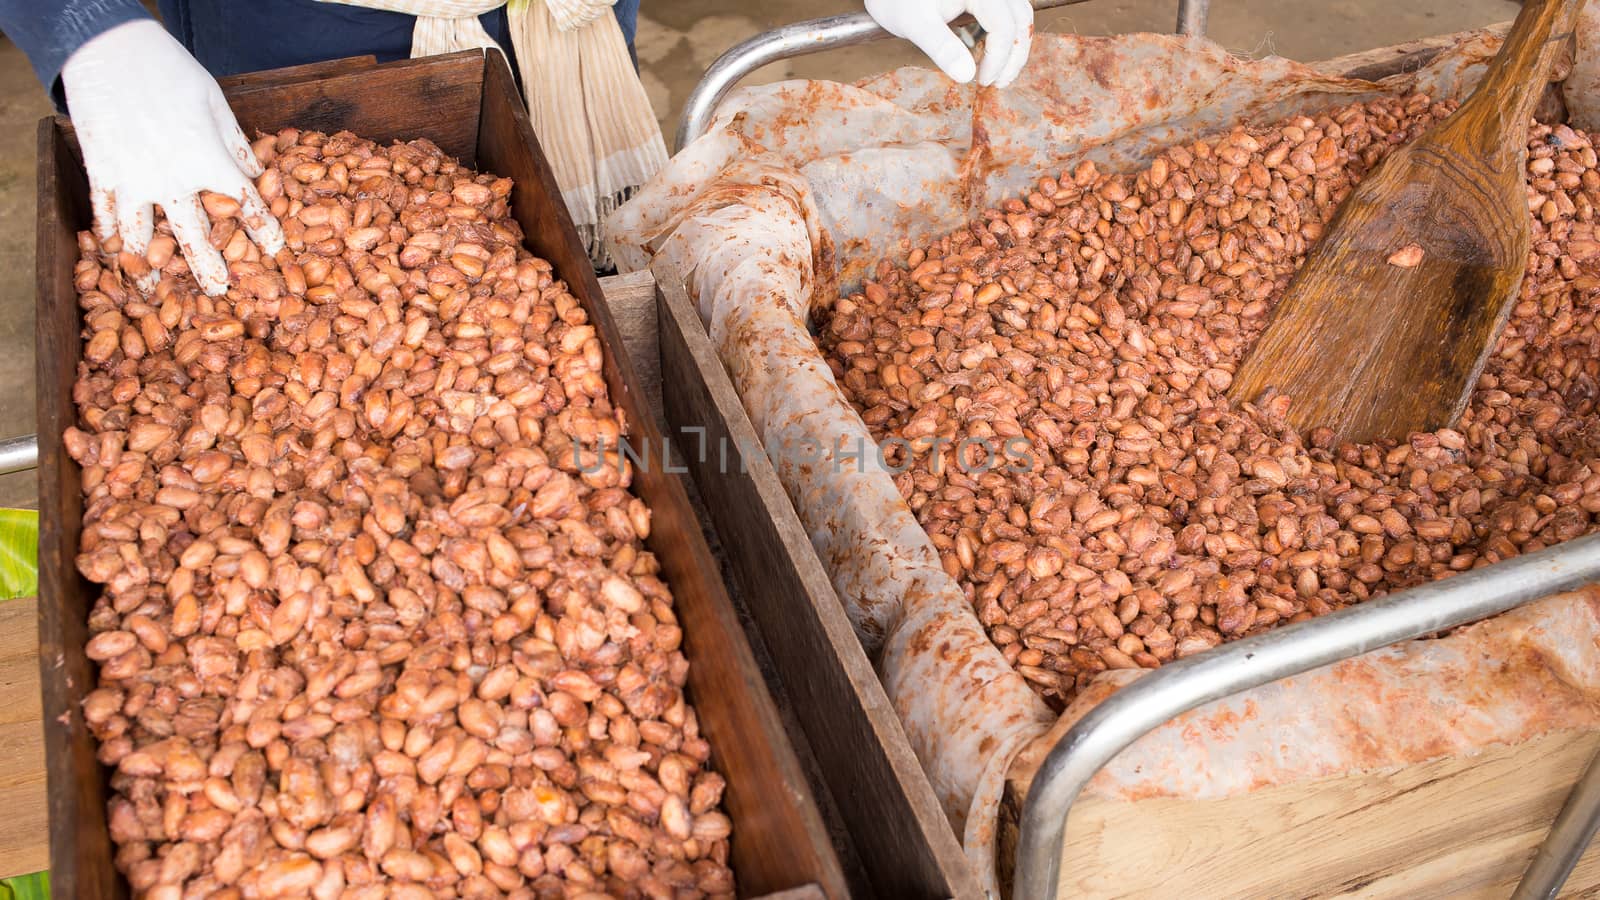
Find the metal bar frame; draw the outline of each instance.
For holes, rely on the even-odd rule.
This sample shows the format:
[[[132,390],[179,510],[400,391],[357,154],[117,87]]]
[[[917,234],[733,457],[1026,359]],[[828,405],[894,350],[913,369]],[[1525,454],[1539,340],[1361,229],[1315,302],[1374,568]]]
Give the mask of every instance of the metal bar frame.
[[[0,476],[35,469],[38,464],[38,455],[37,434],[0,440]]]
[[[737,83],[756,70],[774,62],[893,37],[864,12],[798,22],[757,35],[733,46],[714,61],[686,101],[675,137],[675,149],[681,149],[706,131],[712,121],[716,108]],[[1178,34],[1203,36],[1209,7],[1209,0],[1178,0]],[[1030,0],[1035,10],[1046,10],[1083,2],[1088,0]]]
[[[1175,717],[1204,704],[1371,651],[1492,616],[1558,592],[1600,580],[1600,534],[1374,600],[1320,618],[1280,628],[1165,665],[1121,690],[1094,708],[1055,745],[1036,774],[1024,804],[1013,897],[1056,900],[1063,841],[1072,804],[1089,780],[1127,746]],[[705,132],[722,100],[742,78],[769,63],[886,38],[890,35],[863,13],[799,22],[746,40],[729,49],[713,63],[686,102],[675,138],[678,150]],[[1554,897],[1600,825],[1600,759],[1598,755],[1571,795],[1518,889],[1517,898]],[[1176,32],[1181,35],[1204,36],[1210,0],[1179,0]],[[1036,9],[1055,8],[1084,0],[1032,0]]]
[[[1182,35],[1202,36],[1205,34],[1209,11],[1210,0],[1179,0],[1176,33]]]

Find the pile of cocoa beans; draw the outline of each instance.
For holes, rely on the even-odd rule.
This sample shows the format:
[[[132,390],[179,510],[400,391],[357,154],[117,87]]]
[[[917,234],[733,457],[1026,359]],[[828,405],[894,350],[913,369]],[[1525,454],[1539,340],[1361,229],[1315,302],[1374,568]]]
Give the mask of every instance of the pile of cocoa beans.
[[[1459,427],[1378,444],[1336,446],[1325,428],[1300,434],[1282,421],[1291,396],[1234,406],[1224,393],[1289,280],[1352,185],[1385,155],[1449,113],[1454,106],[1418,95],[1373,101],[1172,147],[1134,174],[1103,173],[1087,161],[982,214],[966,228],[879,264],[861,292],[838,299],[822,318],[820,339],[840,386],[885,450],[900,489],[996,644],[1042,695],[1059,705],[1106,668],[1152,667],[1252,633],[1574,538],[1594,529],[1600,510],[1600,326],[1600,238],[1595,233],[1600,177],[1593,137],[1564,126],[1533,126],[1526,169],[1533,244],[1520,297]],[[991,455],[1010,439],[1016,455]]]
[[[732,896],[728,817],[718,808],[724,785],[683,691],[687,669],[671,595],[649,550],[650,510],[629,492],[631,471],[616,451],[625,423],[607,397],[596,330],[549,264],[528,254],[508,209],[511,180],[467,171],[426,140],[384,147],[354,136],[289,130],[257,140],[260,194],[283,223],[288,248],[269,258],[246,238],[236,201],[207,195],[212,241],[230,264],[226,297],[200,294],[164,221],[144,258],[84,233],[76,273],[88,342],[74,396],[81,417],[65,444],[82,469],[85,510],[79,570],[105,589],[91,612],[89,654],[100,680],[82,707],[115,792],[107,810],[118,865],[138,895],[150,898]]]

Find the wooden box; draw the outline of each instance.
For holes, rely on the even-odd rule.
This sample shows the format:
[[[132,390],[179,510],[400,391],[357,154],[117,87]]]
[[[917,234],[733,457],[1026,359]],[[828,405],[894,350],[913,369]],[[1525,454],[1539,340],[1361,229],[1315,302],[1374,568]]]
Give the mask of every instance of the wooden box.
[[[40,125],[37,324],[41,510],[39,644],[48,775],[52,873],[56,896],[85,900],[126,896],[128,887],[116,871],[106,824],[107,777],[80,712],[80,701],[95,686],[95,673],[83,651],[95,588],[80,577],[74,565],[83,508],[77,467],[62,449],[61,434],[77,420],[71,392],[81,351],[80,318],[73,282],[77,232],[91,225],[86,178],[68,122],[49,118]],[[426,138],[475,168],[515,178],[513,208],[533,253],[550,261],[587,310],[605,348],[605,377],[614,403],[624,410],[639,444],[659,448],[662,441],[548,166],[534,136],[504,56],[472,52],[382,65],[363,58],[244,76],[224,83],[230,103],[247,134],[291,126],[329,131],[346,129],[376,141]],[[634,488],[655,513],[650,542],[674,591],[690,663],[689,690],[719,771],[727,778],[726,809],[735,824],[731,860],[742,896],[814,886],[830,897],[847,897],[848,887],[817,806],[768,693],[679,478],[662,466],[638,466]]]
[[[1506,896],[1598,743],[1593,732],[1563,733],[1510,750],[1440,760],[1398,772],[1355,775],[1219,801],[1150,800],[1135,805],[1087,798],[1076,807],[1063,855],[1061,896],[1372,896],[1377,897]],[[771,654],[777,678],[790,698],[874,890],[888,897],[980,897],[981,889],[832,586],[830,575],[814,548],[681,281],[657,272],[663,404],[679,446],[706,448],[687,461],[718,533],[738,537],[728,548],[734,582]],[[1417,69],[1469,33],[1415,41],[1311,65],[1326,74],[1373,80]],[[1016,820],[1038,758],[1020,761],[1009,776],[1001,828],[1014,847]],[[1599,846],[1586,854],[1566,890],[1590,897],[1600,883]],[[1339,881],[1353,855],[1378,873],[1370,882]],[[1454,855],[1422,856],[1453,841],[1464,847]],[[1359,845],[1359,852],[1336,854],[1326,849],[1327,842]],[[1012,866],[1003,859],[999,868],[1007,889]],[[1505,24],[1488,29],[1503,36]]]

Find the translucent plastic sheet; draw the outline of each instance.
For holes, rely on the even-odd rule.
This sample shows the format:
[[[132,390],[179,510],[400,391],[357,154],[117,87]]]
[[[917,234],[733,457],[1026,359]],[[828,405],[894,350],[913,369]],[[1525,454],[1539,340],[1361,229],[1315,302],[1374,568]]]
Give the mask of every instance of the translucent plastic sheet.
[[[1040,176],[1089,159],[1110,170],[1133,170],[1158,150],[1243,121],[1265,123],[1378,95],[1420,89],[1439,97],[1465,95],[1499,44],[1493,37],[1469,39],[1420,72],[1376,84],[1332,78],[1285,60],[1239,61],[1205,40],[1152,35],[1110,37],[1038,36],[1024,76],[1004,93],[954,85],[935,72],[909,67],[850,86],[806,80],[745,89],[725,101],[711,130],[684,150],[614,219],[614,256],[625,269],[649,267],[685,283],[797,510],[943,804],[981,875],[992,885],[994,819],[1001,782],[1015,752],[1050,729],[1056,718],[996,650],[898,492],[857,413],[846,402],[807,330],[809,312],[854,284],[885,254],[906,252],[913,242],[948,232]]]

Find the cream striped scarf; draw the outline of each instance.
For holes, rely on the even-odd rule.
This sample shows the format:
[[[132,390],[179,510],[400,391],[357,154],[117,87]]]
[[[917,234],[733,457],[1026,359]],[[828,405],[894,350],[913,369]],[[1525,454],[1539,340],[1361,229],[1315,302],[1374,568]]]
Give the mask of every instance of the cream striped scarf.
[[[411,51],[412,58],[478,48],[499,48],[477,18],[501,6],[508,6],[509,31],[533,127],[551,164],[563,198],[597,268],[610,265],[604,249],[604,225],[609,214],[666,163],[667,152],[654,112],[632,65],[621,30],[611,12],[611,0],[423,0],[319,0],[417,16]]]

